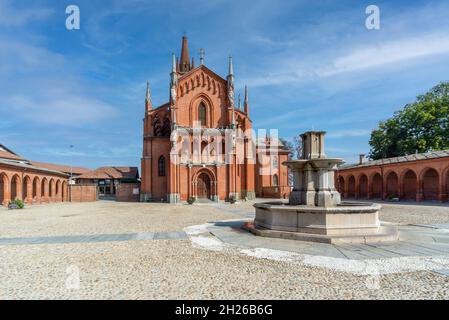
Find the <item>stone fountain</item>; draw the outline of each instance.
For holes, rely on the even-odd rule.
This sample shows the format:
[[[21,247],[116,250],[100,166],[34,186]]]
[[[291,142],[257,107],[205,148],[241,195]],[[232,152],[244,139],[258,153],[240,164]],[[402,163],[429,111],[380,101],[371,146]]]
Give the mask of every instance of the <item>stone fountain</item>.
[[[324,140],[325,132],[319,131],[312,131],[301,134],[302,142],[302,157],[298,160],[284,162],[289,168],[293,174],[294,188],[287,203],[279,202],[256,203],[254,206],[256,210],[256,216],[254,222],[245,224],[246,229],[258,236],[330,243],[360,243],[398,240],[397,229],[393,226],[385,226],[380,224],[379,217],[380,205],[371,203],[349,202],[342,202],[340,194],[335,187],[334,174],[340,164],[345,163],[340,159],[327,158],[324,152]]]

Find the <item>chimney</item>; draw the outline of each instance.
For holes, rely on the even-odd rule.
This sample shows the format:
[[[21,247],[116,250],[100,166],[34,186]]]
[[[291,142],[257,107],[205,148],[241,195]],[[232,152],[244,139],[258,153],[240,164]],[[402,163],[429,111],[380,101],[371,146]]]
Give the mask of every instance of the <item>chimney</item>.
[[[360,154],[359,157],[359,164],[361,164],[365,163],[366,159],[366,155],[364,154]]]

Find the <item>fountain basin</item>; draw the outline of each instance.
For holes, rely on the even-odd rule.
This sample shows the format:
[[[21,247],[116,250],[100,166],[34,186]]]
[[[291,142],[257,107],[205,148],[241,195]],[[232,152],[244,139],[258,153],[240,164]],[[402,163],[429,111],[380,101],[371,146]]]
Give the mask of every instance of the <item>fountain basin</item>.
[[[343,202],[336,206],[332,207],[315,207],[303,205],[291,205],[287,203],[277,202],[255,203],[256,217],[253,223],[249,223],[245,225],[245,229],[259,236],[329,243],[360,243],[384,241],[393,241],[397,240],[397,231],[395,227],[382,225],[379,220],[379,213],[381,206],[377,204],[372,204],[352,202]]]

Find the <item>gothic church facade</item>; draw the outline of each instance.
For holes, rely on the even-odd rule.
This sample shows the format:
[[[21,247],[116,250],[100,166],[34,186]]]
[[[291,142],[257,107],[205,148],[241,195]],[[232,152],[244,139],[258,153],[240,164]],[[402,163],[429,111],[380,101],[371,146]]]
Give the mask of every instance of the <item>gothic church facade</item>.
[[[281,164],[287,160],[289,153],[277,139],[266,137],[257,140],[252,132],[248,91],[246,87],[242,106],[239,98],[236,104],[234,93],[234,70],[231,56],[229,60],[229,70],[226,80],[205,66],[203,51],[201,54],[199,66],[195,67],[194,59],[190,60],[187,37],[183,36],[181,58],[172,57],[172,64],[169,102],[157,107],[152,106],[149,84],[146,92],[143,143],[143,154],[141,162],[141,201],[166,201],[172,203],[178,203],[193,198],[214,201],[246,199],[252,199],[257,196],[275,198],[287,197],[290,191],[287,168]]]

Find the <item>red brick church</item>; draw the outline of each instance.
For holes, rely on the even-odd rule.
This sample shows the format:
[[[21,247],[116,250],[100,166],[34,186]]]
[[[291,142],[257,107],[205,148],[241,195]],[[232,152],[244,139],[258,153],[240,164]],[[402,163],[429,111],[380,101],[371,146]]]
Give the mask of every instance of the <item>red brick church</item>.
[[[178,59],[173,55],[172,64],[169,102],[157,107],[152,106],[150,90],[148,83],[145,104],[143,155],[141,165],[141,201],[166,201],[174,204],[192,198],[207,199],[214,201],[246,199],[252,199],[257,196],[278,198],[287,197],[290,191],[287,168],[281,164],[287,160],[289,151],[285,150],[277,138],[266,136],[256,138],[253,132],[247,87],[245,87],[243,106],[239,97],[236,104],[234,85],[234,70],[232,60],[229,56],[229,72],[225,79],[205,66],[204,51],[201,49],[199,66],[195,66],[194,59],[190,59],[187,37],[183,36],[181,54]]]

